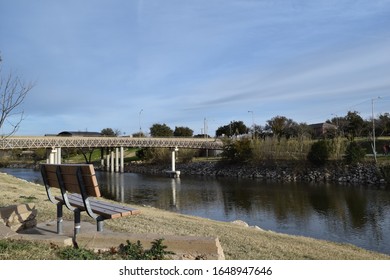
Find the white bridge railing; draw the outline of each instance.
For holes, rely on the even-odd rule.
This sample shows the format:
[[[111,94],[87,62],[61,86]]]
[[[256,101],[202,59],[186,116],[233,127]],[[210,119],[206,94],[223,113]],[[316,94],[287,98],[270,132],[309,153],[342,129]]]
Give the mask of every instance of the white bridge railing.
[[[70,137],[48,136],[43,136],[39,137],[33,136],[13,136],[11,137],[0,138],[0,150],[19,149],[54,148],[52,147],[65,148],[69,147],[86,148],[111,147],[149,147],[170,148],[179,147],[177,148],[200,149],[211,149],[213,150],[222,148],[222,140],[211,138],[142,138],[120,137]]]

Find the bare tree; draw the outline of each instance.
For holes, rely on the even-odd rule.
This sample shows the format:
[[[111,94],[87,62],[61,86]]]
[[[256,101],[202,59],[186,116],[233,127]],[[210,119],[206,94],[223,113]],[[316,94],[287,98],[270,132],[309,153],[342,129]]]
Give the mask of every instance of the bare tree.
[[[11,72],[7,75],[3,75],[1,64],[2,61],[0,56],[0,111],[0,129],[2,129],[5,123],[10,127],[8,132],[1,135],[1,137],[5,137],[13,135],[19,128],[20,124],[23,120],[24,114],[24,110],[18,110],[20,106],[23,102],[27,95],[29,91],[33,88],[34,84],[25,82]]]

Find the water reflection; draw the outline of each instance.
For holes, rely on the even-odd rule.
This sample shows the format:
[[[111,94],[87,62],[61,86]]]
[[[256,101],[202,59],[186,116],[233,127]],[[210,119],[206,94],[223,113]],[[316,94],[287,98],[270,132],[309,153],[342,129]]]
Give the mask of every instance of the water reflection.
[[[390,240],[388,236],[390,232],[390,192],[385,189],[380,189],[323,184],[265,183],[261,181],[237,179],[214,179],[199,177],[183,177],[179,179],[133,174],[125,174],[120,184],[109,181],[101,185],[113,199],[133,203],[139,203],[172,211],[226,221],[241,219],[252,225],[256,225],[265,229],[335,241],[352,243],[370,249],[390,253]],[[104,182],[103,178],[115,177],[117,174],[100,174],[99,182]]]
[[[371,187],[343,186],[328,184],[265,183],[261,181],[227,178],[184,177],[177,179],[163,177],[129,173],[125,174],[98,172],[98,180],[104,196],[118,201],[146,205],[181,213],[199,216],[222,221],[243,220],[252,225],[256,225],[264,229],[291,234],[301,235],[340,242],[347,242],[365,248],[390,254],[390,190]],[[40,176],[39,172],[15,170],[2,171],[32,181],[40,181]]]

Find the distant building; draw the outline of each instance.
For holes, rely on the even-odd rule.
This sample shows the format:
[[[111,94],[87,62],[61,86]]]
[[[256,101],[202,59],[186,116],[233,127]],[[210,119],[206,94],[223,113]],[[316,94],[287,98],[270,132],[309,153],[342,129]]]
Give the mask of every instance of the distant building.
[[[99,137],[103,136],[102,133],[98,132],[74,131],[63,131],[56,135],[59,136],[65,136],[70,137],[74,136],[81,137]]]
[[[315,137],[320,137],[324,135],[329,133],[333,134],[337,131],[338,127],[337,126],[330,123],[327,123],[326,122],[322,123],[310,124],[309,126],[312,130]]]

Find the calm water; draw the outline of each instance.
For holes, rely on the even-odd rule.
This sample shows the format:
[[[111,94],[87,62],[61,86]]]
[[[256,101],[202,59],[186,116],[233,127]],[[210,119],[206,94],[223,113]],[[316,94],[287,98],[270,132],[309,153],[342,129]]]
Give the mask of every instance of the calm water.
[[[151,206],[176,212],[209,218],[224,221],[242,220],[251,225],[256,225],[264,229],[283,233],[300,235],[340,242],[351,243],[364,248],[390,254],[390,189],[382,188],[323,184],[265,183],[260,181],[226,178],[221,179],[183,176],[179,179],[173,179],[160,176],[153,176],[128,173],[122,174],[112,174],[98,171],[98,180],[104,196],[119,201]],[[0,169],[2,171],[33,182],[41,183],[40,173],[29,169]]]

